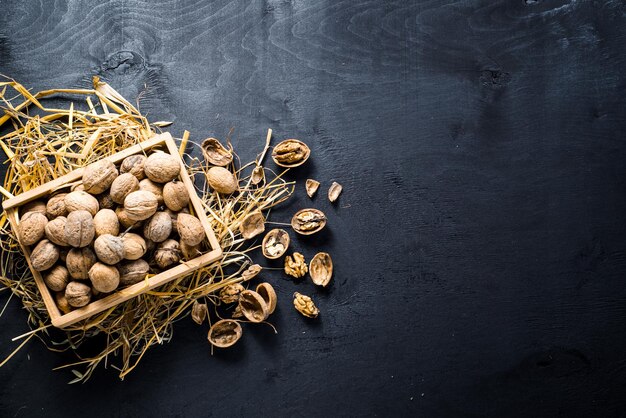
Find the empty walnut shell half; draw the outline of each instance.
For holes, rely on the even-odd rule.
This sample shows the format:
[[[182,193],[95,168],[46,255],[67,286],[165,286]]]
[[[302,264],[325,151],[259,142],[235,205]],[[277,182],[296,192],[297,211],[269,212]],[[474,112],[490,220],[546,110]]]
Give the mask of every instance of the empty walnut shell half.
[[[336,182],[333,182],[330,187],[328,191],[328,197],[330,202],[333,203],[337,200],[342,191],[342,185]]]
[[[233,159],[232,152],[224,147],[216,138],[206,138],[201,145],[202,151],[206,161],[213,165],[222,167],[227,165],[231,163]]]
[[[294,231],[302,235],[311,235],[323,229],[326,225],[327,219],[324,213],[318,209],[308,208],[296,212],[291,221],[291,225]]]
[[[262,243],[262,252],[265,257],[269,259],[276,259],[281,257],[286,252],[288,248],[290,243],[290,239],[289,234],[285,230],[276,228],[268,232],[265,236]]]
[[[251,184],[256,185],[260,184],[260,183],[264,182],[265,178],[264,169],[262,166],[258,165],[253,169],[250,179]]]
[[[191,313],[191,317],[193,321],[200,325],[202,324],[208,315],[208,309],[206,303],[200,303],[197,299],[192,306]]]
[[[307,195],[311,198],[314,196],[318,189],[320,185],[320,182],[316,180],[312,179],[308,179],[307,178],[305,188],[306,186],[306,191]]]
[[[282,167],[289,168],[298,167],[308,160],[310,153],[309,147],[304,143],[296,139],[288,139],[281,142],[275,146],[272,154],[272,158],[276,164]]]
[[[242,274],[242,277],[244,281],[246,281],[250,280],[255,277],[261,272],[262,268],[260,265],[256,264],[249,266]]]
[[[228,319],[224,319],[213,324],[208,333],[208,341],[214,346],[221,348],[226,348],[233,345],[241,338],[242,332],[242,328],[238,321]]]
[[[239,299],[239,305],[244,316],[250,321],[256,323],[264,321],[269,316],[269,307],[261,295],[254,291],[250,290],[246,290],[241,293]]]
[[[329,254],[325,252],[321,252],[316,254],[310,262],[309,267],[309,273],[311,277],[313,282],[317,285],[325,287],[330,281],[332,277],[333,271],[333,265],[332,260]]]
[[[275,291],[271,284],[266,282],[258,284],[256,291],[264,300],[268,306],[268,315],[273,313],[275,310],[277,302],[277,296]]]
[[[244,239],[250,239],[264,232],[265,228],[265,220],[262,213],[259,211],[254,211],[244,218],[244,219],[240,225],[240,233]]]

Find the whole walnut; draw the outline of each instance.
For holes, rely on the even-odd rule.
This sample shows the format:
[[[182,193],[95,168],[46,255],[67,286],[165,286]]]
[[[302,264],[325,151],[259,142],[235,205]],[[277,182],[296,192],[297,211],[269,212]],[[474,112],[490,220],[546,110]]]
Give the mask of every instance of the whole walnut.
[[[117,169],[111,161],[104,159],[91,164],[85,168],[82,179],[86,192],[93,194],[100,194],[108,189],[118,175]]]
[[[92,215],[88,212],[84,210],[76,210],[68,214],[65,226],[65,240],[71,247],[86,247],[92,242],[95,235],[95,228]]]
[[[42,201],[38,200],[36,200],[27,203],[20,207],[19,212],[21,217],[23,215],[29,212],[38,212],[44,215],[46,215],[46,203]]]
[[[99,208],[99,204],[97,199],[93,196],[86,192],[82,191],[72,191],[66,195],[64,201],[68,212],[76,211],[81,210],[85,210],[89,212],[93,217],[98,212]]]
[[[134,191],[139,190],[139,181],[133,174],[129,173],[124,173],[117,177],[113,182],[110,189],[110,195],[112,199],[115,203],[122,204],[127,195]]]
[[[27,212],[21,217],[18,227],[18,234],[23,245],[29,246],[34,244],[41,240],[45,234],[45,228],[48,222],[48,218],[39,212]]]
[[[117,236],[120,231],[120,224],[118,218],[116,214],[113,210],[109,209],[101,209],[95,216],[93,220],[94,224],[95,232],[96,237],[106,234],[114,235]]]
[[[149,179],[144,179],[139,182],[139,190],[147,191],[153,193],[157,197],[158,205],[162,205],[164,203],[163,190],[163,185],[154,182]]]
[[[48,239],[55,244],[61,246],[65,247],[69,245],[66,241],[65,234],[65,228],[67,220],[66,216],[59,216],[54,219],[48,222],[45,227],[45,234]]]
[[[60,193],[51,197],[48,201],[46,205],[46,211],[47,215],[51,220],[59,216],[64,216],[68,214],[65,203],[65,198],[67,195],[67,193]]]
[[[139,190],[131,193],[124,199],[124,209],[127,214],[129,219],[137,221],[145,220],[153,215],[157,211],[158,203],[156,196],[151,192]]]
[[[71,281],[67,286],[65,290],[65,297],[69,305],[73,307],[81,307],[86,306],[90,302],[92,294],[90,286],[80,282],[75,281]]]
[[[174,179],[179,175],[181,167],[179,160],[175,157],[169,154],[161,152],[155,152],[147,157],[144,167],[144,171],[147,177],[151,180],[158,183],[166,183]]]
[[[217,192],[221,194],[231,194],[235,192],[238,188],[238,183],[236,178],[230,171],[223,167],[213,167],[208,170],[206,175],[207,181],[211,188]]]
[[[125,158],[122,162],[120,166],[120,173],[129,173],[135,176],[139,180],[145,179],[144,166],[146,159],[145,155],[137,154]]]
[[[43,277],[44,281],[50,290],[59,292],[65,289],[69,281],[69,273],[66,267],[60,265],[56,265]]]
[[[70,275],[74,279],[79,279],[84,280],[88,278],[88,273],[90,269],[97,261],[96,256],[90,248],[85,247],[83,248],[74,248],[69,251],[66,258],[66,265]]]
[[[46,239],[43,239],[36,245],[31,254],[31,263],[34,270],[40,271],[44,271],[50,268],[55,264],[59,257],[59,250],[53,243]]]
[[[205,231],[199,219],[192,215],[183,213],[179,213],[177,219],[177,231],[182,241],[191,246],[199,245],[205,237]]]
[[[130,219],[127,212],[122,208],[118,207],[115,211],[117,217],[121,226],[126,229],[131,228],[133,229],[139,227],[141,224],[141,222]]]
[[[115,205],[115,203],[112,199],[110,194],[108,193],[104,193],[100,195],[97,198],[99,205],[99,209],[114,209]]]
[[[127,233],[122,236],[122,240],[124,248],[124,255],[125,259],[130,260],[136,260],[142,257],[146,253],[147,249],[147,244],[144,238],[137,234],[131,233]]]
[[[190,198],[189,194],[185,186],[182,182],[177,182],[173,181],[165,184],[163,188],[163,197],[165,205],[172,211],[177,212],[189,205]]]
[[[55,301],[57,306],[62,313],[65,314],[69,313],[72,309],[72,308],[69,304],[65,296],[65,288],[64,290],[55,294]]]
[[[180,260],[180,255],[181,255],[179,243],[172,239],[168,239],[158,245],[156,250],[154,254],[154,261],[162,270],[169,266],[176,263]]]
[[[120,286],[126,286],[134,284],[144,280],[149,271],[149,266],[147,262],[141,258],[137,260],[131,261],[123,263],[118,267],[120,275]]]
[[[97,263],[93,265],[89,271],[89,278],[92,284],[93,288],[99,292],[106,293],[114,291],[118,286],[120,282],[120,273],[116,267],[97,262]]]
[[[97,258],[104,263],[112,265],[118,263],[124,259],[124,247],[122,238],[108,234],[104,234],[97,238],[94,243],[94,248]]]
[[[164,241],[168,238],[172,231],[172,224],[171,219],[169,214],[165,212],[156,212],[144,225],[143,233],[146,238],[153,241],[158,243]]]

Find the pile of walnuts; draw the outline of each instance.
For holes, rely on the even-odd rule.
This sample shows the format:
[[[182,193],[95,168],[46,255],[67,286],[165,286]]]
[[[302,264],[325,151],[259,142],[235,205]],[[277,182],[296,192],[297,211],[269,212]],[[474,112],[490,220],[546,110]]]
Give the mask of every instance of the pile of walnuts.
[[[181,167],[179,160],[167,153],[157,151],[147,156],[138,154],[127,157],[117,166],[109,160],[101,160],[86,167],[81,182],[73,186],[70,192],[54,194],[47,202],[35,201],[23,206],[17,233],[22,244],[31,247],[31,264],[34,269],[41,272],[47,286],[54,292],[57,305],[63,313],[67,313],[119,289],[143,281],[148,273],[158,273],[176,264],[181,260],[194,258],[200,254],[200,245],[206,235],[199,219],[188,212],[190,198],[187,189],[179,179]]]

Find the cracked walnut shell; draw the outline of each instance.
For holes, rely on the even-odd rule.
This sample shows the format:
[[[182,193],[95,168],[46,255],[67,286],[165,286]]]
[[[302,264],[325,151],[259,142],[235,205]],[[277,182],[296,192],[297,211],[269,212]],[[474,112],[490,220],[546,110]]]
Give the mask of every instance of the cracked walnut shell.
[[[281,142],[275,146],[272,154],[272,158],[276,164],[282,167],[289,168],[298,167],[308,160],[310,153],[309,147],[303,142],[296,139],[288,139]]]
[[[315,305],[311,298],[308,296],[295,292],[293,302],[295,309],[303,315],[310,318],[316,318],[319,314],[319,309]]]
[[[199,325],[201,325],[208,316],[208,309],[206,303],[201,303],[197,300],[195,300],[192,306],[191,311],[191,319]]]
[[[221,289],[219,293],[219,297],[221,301],[227,304],[237,302],[239,299],[240,295],[245,289],[240,283],[236,283],[228,285]]]
[[[269,307],[265,301],[257,292],[250,290],[244,290],[239,297],[239,304],[242,313],[250,322],[259,323],[265,320],[269,315]]]
[[[308,269],[304,256],[298,252],[294,252],[292,257],[288,255],[285,259],[284,266],[284,270],[286,274],[291,276],[295,278],[301,278],[307,273]]]
[[[306,180],[306,184],[305,186],[307,195],[311,198],[314,196],[318,189],[320,185],[320,182],[313,179],[308,179]]]
[[[265,228],[265,220],[262,213],[258,210],[249,214],[245,217],[240,225],[239,229],[241,234],[244,239],[250,239],[264,232]]]
[[[221,348],[226,348],[233,345],[241,338],[242,332],[242,328],[238,321],[228,319],[224,319],[215,323],[210,329],[207,337],[209,342],[214,346]]]
[[[311,235],[323,229],[326,225],[327,219],[323,212],[317,209],[308,208],[297,211],[292,218],[291,225],[295,232],[302,235]]]
[[[265,257],[269,259],[276,259],[281,257],[285,253],[289,246],[290,240],[289,234],[283,229],[276,228],[268,232],[265,236],[262,243],[262,252]]]
[[[218,139],[214,138],[207,138],[202,142],[201,147],[204,156],[206,161],[213,165],[222,167],[227,165],[231,163],[233,159],[233,155],[231,151],[227,149],[220,143]]]
[[[256,288],[256,292],[261,296],[268,306],[268,315],[272,314],[275,310],[277,302],[277,296],[275,291],[271,284],[265,282],[259,284]]]
[[[330,187],[328,191],[328,197],[330,202],[333,203],[337,200],[343,189],[342,185],[336,182],[333,182]]]
[[[332,277],[333,271],[333,265],[332,260],[329,254],[325,252],[320,252],[315,255],[311,261],[309,265],[309,273],[311,277],[314,284],[319,285],[324,287],[328,285]]]

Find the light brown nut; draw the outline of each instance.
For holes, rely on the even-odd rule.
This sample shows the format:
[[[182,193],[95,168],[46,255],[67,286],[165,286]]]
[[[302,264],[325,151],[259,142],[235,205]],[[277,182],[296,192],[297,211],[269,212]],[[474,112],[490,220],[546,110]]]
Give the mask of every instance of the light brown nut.
[[[112,199],[110,194],[108,193],[104,193],[100,195],[97,198],[99,205],[99,209],[114,209],[116,205],[115,204]]]
[[[93,265],[89,271],[89,278],[92,284],[93,288],[99,292],[106,293],[112,292],[119,286],[120,278],[120,274],[116,267],[97,262]]]
[[[165,209],[164,213],[165,212],[169,214],[172,221],[172,230],[176,233],[178,233],[177,224],[178,214],[180,213],[184,213],[189,214],[189,210],[187,208],[183,208],[180,212],[176,212],[172,211],[169,209]]]
[[[319,310],[309,296],[303,295],[295,291],[293,302],[295,309],[303,315],[310,318],[316,318],[319,314]]]
[[[109,209],[101,209],[95,216],[93,220],[94,224],[95,232],[96,237],[103,235],[108,234],[116,236],[120,234],[120,225],[119,220],[116,214],[113,210]]]
[[[186,260],[190,260],[197,257],[201,254],[200,247],[199,245],[193,246],[186,244],[182,239],[179,243],[182,256],[182,258]]]
[[[318,252],[313,258],[310,262],[309,267],[309,273],[314,284],[325,287],[330,281],[332,277],[333,271],[333,263],[331,258],[329,254],[325,252]]]
[[[81,210],[85,210],[89,212],[93,217],[98,212],[99,208],[99,204],[97,199],[93,196],[86,192],[82,191],[73,191],[68,193],[64,200],[66,207],[67,211],[69,212]]]
[[[139,184],[139,190],[147,191],[153,193],[157,198],[158,204],[159,206],[164,204],[163,189],[163,185],[152,181],[149,179],[142,179]]]
[[[239,229],[241,234],[244,239],[250,239],[264,232],[265,230],[265,220],[262,213],[258,210],[252,212],[245,217],[241,223]]]
[[[64,290],[55,294],[55,301],[57,306],[61,312],[62,314],[66,314],[70,312],[71,312],[72,308],[69,304],[65,296],[65,288]]]
[[[145,279],[149,271],[149,266],[147,262],[142,259],[121,263],[118,267],[120,275],[120,286],[126,286],[135,284]]]
[[[57,292],[64,291],[69,281],[69,273],[66,267],[60,265],[56,265],[43,277],[44,281],[49,289]]]
[[[90,248],[86,247],[82,248],[74,248],[69,251],[66,258],[66,264],[69,274],[73,279],[84,280],[88,279],[88,274],[90,269],[97,261],[96,256]]]
[[[307,195],[311,198],[314,196],[318,189],[320,185],[320,182],[313,179],[307,179],[306,182],[306,191]]]
[[[144,166],[144,171],[147,177],[154,182],[161,183],[166,183],[178,177],[181,167],[179,160],[175,157],[169,154],[162,152],[155,152],[147,157]]]
[[[68,214],[65,226],[65,240],[71,247],[86,247],[92,242],[95,235],[95,228],[92,215],[85,210],[76,210]]]
[[[183,213],[179,213],[177,219],[177,231],[182,241],[189,245],[194,246],[200,244],[206,236],[206,232],[203,227],[199,219],[192,215]]]
[[[256,289],[256,291],[263,299],[266,303],[268,307],[268,315],[271,315],[275,310],[277,302],[277,296],[275,291],[271,284],[265,282],[259,284]]]
[[[165,241],[170,235],[172,231],[172,223],[170,215],[165,212],[156,212],[152,217],[145,222],[143,230],[145,238],[157,243]]]
[[[44,271],[50,268],[55,264],[59,257],[59,251],[57,247],[47,239],[43,239],[35,246],[31,254],[31,263],[34,270],[40,271]]]
[[[125,259],[130,260],[136,260],[142,257],[146,254],[147,248],[147,244],[144,238],[137,234],[131,233],[127,233],[122,236],[122,240],[124,248],[124,255]]]
[[[108,234],[104,234],[97,238],[94,243],[94,248],[97,258],[104,263],[111,265],[117,264],[124,259],[124,246],[122,238]]]
[[[328,197],[330,202],[333,203],[337,200],[342,191],[342,187],[339,183],[335,182],[333,182],[330,187],[328,191]]]
[[[204,322],[208,315],[208,309],[206,303],[201,303],[197,300],[195,300],[192,306],[191,311],[191,317],[194,322],[200,325]]]
[[[177,241],[172,239],[168,239],[158,245],[154,254],[154,261],[162,270],[174,264],[179,262],[181,254],[180,247]]]
[[[91,288],[87,285],[83,283],[75,281],[71,281],[67,286],[65,290],[65,297],[69,305],[73,307],[82,307],[87,305],[91,301],[92,293]]]
[[[284,269],[285,273],[295,278],[301,278],[307,273],[308,269],[304,256],[298,252],[294,252],[292,256],[286,256],[284,264]]]
[[[119,207],[115,210],[116,215],[121,226],[125,229],[131,228],[133,229],[137,228],[142,225],[141,221],[136,221],[129,218],[128,214],[123,208]]]
[[[125,199],[131,192],[139,190],[139,181],[133,174],[129,173],[125,173],[118,176],[113,182],[110,189],[110,194],[112,201],[118,204],[123,204]]]
[[[177,212],[188,206],[190,200],[190,196],[183,182],[177,182],[173,181],[165,184],[163,188],[163,197],[165,205],[172,211]]]
[[[234,283],[236,284],[231,284],[224,287],[220,290],[219,297],[222,302],[227,304],[237,302],[240,295],[245,289],[240,283]]]
[[[93,194],[100,194],[109,188],[118,175],[117,169],[111,161],[104,159],[91,164],[84,169],[82,181],[86,192]]]
[[[242,273],[242,277],[244,281],[248,281],[255,277],[262,271],[262,267],[257,264],[255,264],[250,266]]]
[[[209,342],[214,346],[220,348],[227,348],[233,345],[241,338],[242,332],[242,328],[238,321],[228,319],[224,319],[215,323],[210,329],[207,337]]]
[[[285,253],[288,248],[290,243],[290,239],[289,234],[285,230],[276,228],[268,232],[265,236],[262,243],[262,252],[265,257],[269,259],[276,259],[281,257]]]
[[[288,139],[281,142],[275,146],[272,154],[272,158],[276,164],[282,167],[290,168],[299,166],[308,160],[310,153],[309,147],[304,143],[296,139]]]
[[[27,213],[30,212],[38,212],[44,215],[46,215],[46,203],[42,201],[38,200],[34,200],[36,201],[31,201],[27,203],[26,203],[20,207],[19,212],[22,217]]]
[[[239,297],[239,305],[243,314],[249,321],[257,323],[264,321],[269,315],[269,307],[265,301],[257,292],[250,290],[244,290]]]
[[[27,212],[21,218],[18,225],[18,234],[23,245],[29,246],[35,244],[43,238],[45,234],[45,228],[48,222],[48,218],[44,214],[37,212]]]
[[[122,162],[120,166],[120,173],[129,173],[135,176],[139,180],[145,179],[144,166],[146,159],[145,155],[137,154],[125,158]]]
[[[53,219],[59,216],[64,216],[68,214],[65,203],[65,198],[68,193],[60,193],[51,197],[48,201],[46,205],[46,213],[49,218]]]
[[[308,208],[298,211],[292,218],[291,225],[295,232],[302,235],[310,235],[323,229],[327,223],[327,219],[323,212],[317,209]]]
[[[139,190],[130,193],[124,200],[124,210],[128,216],[129,219],[136,221],[144,220],[152,216],[157,211],[158,205],[158,201],[155,195],[151,192]]]
[[[208,170],[206,175],[207,181],[210,187],[218,193],[223,194],[231,194],[238,190],[238,183],[236,178],[230,171],[225,168],[221,167],[213,167]]]
[[[225,166],[231,163],[233,159],[232,151],[226,149],[216,138],[207,138],[202,142],[201,147],[204,156],[206,161],[211,164],[217,166]]]

